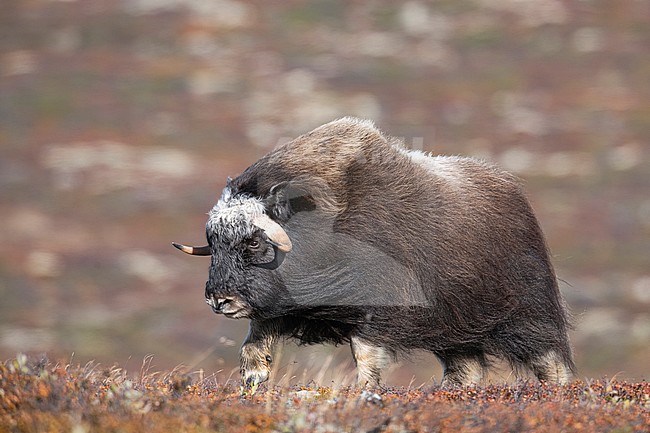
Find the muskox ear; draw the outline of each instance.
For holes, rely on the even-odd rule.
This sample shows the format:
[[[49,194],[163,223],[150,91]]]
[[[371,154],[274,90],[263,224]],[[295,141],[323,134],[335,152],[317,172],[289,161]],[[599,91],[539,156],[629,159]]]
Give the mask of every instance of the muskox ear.
[[[300,185],[293,182],[286,181],[276,184],[271,188],[265,201],[267,209],[267,213],[274,216],[277,220],[284,221],[288,220],[294,214],[298,212],[314,210],[315,206],[313,198],[309,193],[309,191]]]

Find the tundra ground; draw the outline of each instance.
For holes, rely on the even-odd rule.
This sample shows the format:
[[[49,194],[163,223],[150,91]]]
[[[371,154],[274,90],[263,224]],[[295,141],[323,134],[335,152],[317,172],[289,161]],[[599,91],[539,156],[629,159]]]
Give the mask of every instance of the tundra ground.
[[[303,386],[264,386],[243,393],[236,382],[219,383],[214,379],[184,373],[179,369],[167,372],[130,374],[119,367],[104,368],[95,364],[69,365],[28,358],[21,355],[0,365],[0,432],[171,432],[424,432],[648,432],[650,427],[650,382],[631,383],[605,379],[574,382],[566,386],[550,386],[531,381],[513,384],[447,390],[434,386],[418,389],[392,388],[370,391],[352,387],[330,388]]]

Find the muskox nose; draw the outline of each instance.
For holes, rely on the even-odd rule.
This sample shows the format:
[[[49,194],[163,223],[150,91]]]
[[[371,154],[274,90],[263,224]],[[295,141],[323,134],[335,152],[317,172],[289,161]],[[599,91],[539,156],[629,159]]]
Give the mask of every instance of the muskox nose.
[[[221,313],[224,307],[230,303],[234,300],[233,298],[223,297],[222,298],[210,297],[211,298],[206,298],[206,303],[211,306],[213,311],[216,313]]]

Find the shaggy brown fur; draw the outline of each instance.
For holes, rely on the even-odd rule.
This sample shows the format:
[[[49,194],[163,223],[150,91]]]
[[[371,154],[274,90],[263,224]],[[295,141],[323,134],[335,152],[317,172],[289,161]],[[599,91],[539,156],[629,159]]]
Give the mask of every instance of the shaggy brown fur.
[[[250,361],[247,353],[270,355],[271,342],[284,335],[308,343],[352,341],[361,381],[378,382],[387,354],[396,355],[420,348],[435,353],[445,367],[445,382],[465,385],[479,380],[491,357],[502,357],[514,365],[528,367],[542,380],[566,382],[575,370],[567,337],[567,318],[543,235],[517,178],[481,161],[457,157],[434,157],[403,149],[399,143],[381,133],[371,122],[346,117],[320,127],[270,152],[229,183],[217,207],[232,210],[230,202],[237,203],[237,214],[264,204],[265,212],[284,228],[294,247],[278,269],[261,269],[255,264],[272,259],[273,249],[251,252],[245,246],[252,228],[222,227],[218,231],[207,227],[213,258],[206,294],[207,299],[229,297],[249,306],[243,317],[252,318],[251,335],[242,348],[242,372],[245,381],[262,381],[269,375],[257,372],[264,362]],[[243,367],[256,364],[255,371]],[[251,199],[251,206],[241,204]]]

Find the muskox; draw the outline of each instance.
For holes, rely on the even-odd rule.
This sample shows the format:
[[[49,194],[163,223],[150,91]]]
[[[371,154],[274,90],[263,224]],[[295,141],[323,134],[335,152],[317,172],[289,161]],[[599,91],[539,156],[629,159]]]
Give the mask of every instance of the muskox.
[[[444,366],[443,384],[461,386],[479,382],[493,359],[504,359],[518,370],[525,366],[542,381],[565,383],[576,372],[567,335],[569,323],[542,231],[517,178],[487,163],[471,158],[435,156],[405,149],[400,141],[383,134],[369,121],[345,117],[322,126],[272,150],[234,179],[229,179],[206,224],[207,246],[197,247],[173,245],[189,254],[212,257],[204,298],[215,312],[234,319],[249,318],[251,327],[239,353],[243,384],[250,385],[266,381],[271,370],[273,346],[282,338],[293,338],[302,343],[350,343],[360,385],[378,386],[382,371],[393,358],[420,349],[434,353]]]

